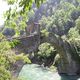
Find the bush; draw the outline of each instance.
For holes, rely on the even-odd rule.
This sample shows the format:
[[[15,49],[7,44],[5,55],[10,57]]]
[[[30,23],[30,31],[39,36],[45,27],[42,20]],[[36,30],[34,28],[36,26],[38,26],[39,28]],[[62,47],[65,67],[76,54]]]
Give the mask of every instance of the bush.
[[[31,63],[31,61],[26,54],[25,56],[23,52],[22,54],[16,55],[15,58],[16,61],[21,60],[22,60],[26,63]]]
[[[5,69],[5,67],[4,66],[0,66],[0,80],[11,80],[11,75],[9,71]]]
[[[21,54],[17,55],[11,50],[12,46],[9,41],[7,41],[5,37],[1,34],[0,35],[0,41],[1,39],[0,44],[0,80],[11,80],[11,74],[10,73],[11,65],[14,65],[16,61],[21,60],[25,62],[26,63],[31,63],[31,62],[27,55]],[[19,42],[15,40],[12,44],[13,44],[17,45],[18,43]],[[13,45],[13,47],[14,47],[14,46]]]
[[[39,47],[38,55],[44,57],[48,57],[56,53],[56,49],[55,51],[54,47],[52,47],[49,43],[45,42],[46,43],[42,43]]]
[[[12,48],[13,48],[19,44],[20,44],[20,41],[15,39],[9,42],[9,43],[11,47]]]

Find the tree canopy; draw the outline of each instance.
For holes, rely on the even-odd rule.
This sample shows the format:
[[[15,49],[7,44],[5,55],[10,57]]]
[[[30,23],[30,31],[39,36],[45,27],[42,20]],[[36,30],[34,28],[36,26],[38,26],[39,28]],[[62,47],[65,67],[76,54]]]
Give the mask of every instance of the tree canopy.
[[[34,22],[36,18],[37,23],[38,21],[40,25],[40,31],[41,35],[39,35],[40,37],[40,42],[39,43],[41,44],[39,47],[36,54],[42,57],[47,59],[53,60],[53,58],[52,54],[58,54],[60,55],[58,60],[62,62],[61,63],[59,67],[61,67],[62,71],[68,72],[72,70],[73,71],[77,72],[78,69],[76,69],[74,71],[75,64],[79,62],[80,65],[80,0],[6,0],[11,7],[10,7],[8,11],[5,12],[4,16],[5,20],[6,18],[4,26],[7,28],[9,28],[15,30],[16,35],[15,33],[14,37],[16,36],[20,36],[20,33],[23,29],[24,33],[26,31],[25,29],[27,26],[27,22],[32,20]],[[0,45],[0,68],[2,80],[6,80],[5,77],[6,76],[8,76],[8,80],[10,80],[10,73],[6,71],[10,71],[9,70],[10,65],[11,65],[15,62],[20,59],[24,61],[24,62],[31,63],[31,62],[26,55],[23,54],[17,55],[11,52],[11,49],[16,46],[16,45],[20,43],[17,40],[11,41],[10,42],[6,40],[6,36],[5,38],[1,33],[0,36],[0,40],[1,38]],[[7,73],[9,75],[4,75],[4,76],[2,75]],[[6,29],[3,29],[3,33],[5,30]],[[13,4],[15,6],[12,8]],[[35,6],[33,10],[33,8],[34,4]],[[35,56],[35,54],[31,54],[34,56]],[[45,3],[43,2],[48,1]],[[42,42],[41,40],[45,40],[43,41]],[[35,45],[36,47],[36,44],[32,44]],[[75,58],[77,59],[72,59]],[[50,57],[52,56],[52,58]],[[45,43],[42,43],[43,42]],[[47,43],[48,42],[50,43]]]

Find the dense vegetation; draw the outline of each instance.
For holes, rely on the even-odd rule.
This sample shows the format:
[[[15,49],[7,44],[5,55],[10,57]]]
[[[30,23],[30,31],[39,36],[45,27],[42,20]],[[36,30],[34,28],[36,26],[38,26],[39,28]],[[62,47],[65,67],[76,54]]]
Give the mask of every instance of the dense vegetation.
[[[14,53],[15,52],[11,50],[12,46],[13,48],[15,44],[11,42],[7,41],[6,37],[4,36],[0,33],[0,79],[3,80],[11,80],[11,75],[12,77],[10,70],[11,72],[13,69],[11,66],[15,64],[17,61],[22,60],[25,62],[23,63],[31,63],[31,62],[28,57],[27,55],[21,54],[17,55]],[[12,69],[12,70],[11,70],[11,69]]]
[[[57,5],[59,7],[56,7],[52,14],[49,15],[51,16],[46,17],[48,16],[43,15],[41,21],[40,19],[41,29],[42,30],[46,29],[48,32],[53,33],[62,38],[62,39],[66,39],[64,40],[71,42],[69,43],[74,44],[75,48],[76,48],[78,53],[80,53],[79,49],[80,50],[79,44],[80,44],[79,42],[80,38],[80,29],[79,31],[80,23],[80,5],[79,7],[80,2],[79,1],[72,0],[74,1],[70,2],[64,0],[59,2],[61,3]],[[73,2],[75,1],[75,3]]]
[[[38,48],[37,52],[34,53],[33,57],[35,56],[43,62],[45,66],[48,66],[50,67],[52,65],[56,64],[55,63],[59,64],[59,63],[62,58],[64,59],[66,55],[65,53],[70,53],[72,57],[71,56],[72,60],[73,60],[79,64],[80,64],[80,0],[52,0],[45,2],[45,0],[20,0],[22,1],[14,0],[7,0],[8,4],[11,5],[15,5],[14,9],[12,8],[9,9],[4,15],[5,19],[6,18],[4,26],[7,28],[13,29],[15,33],[12,37],[17,37],[21,35],[21,32],[22,30],[24,34],[26,30],[25,29],[27,26],[27,22],[31,22],[29,23],[35,22],[40,23],[40,30],[41,36],[40,34],[41,39],[41,41],[43,37],[44,43],[41,43]],[[20,44],[20,41],[15,39],[10,41],[6,39],[8,38],[1,33],[4,33],[5,29],[3,29],[3,30],[0,34],[0,80],[11,80],[11,76],[13,76],[10,74],[12,70],[12,65],[13,65],[18,61],[22,60],[25,63],[31,63],[31,62],[28,57],[29,55],[28,56],[23,53],[21,54],[16,55],[12,49],[19,44]],[[60,47],[55,47],[56,43],[55,42],[55,46],[53,42],[56,40],[58,43],[61,43],[57,45]],[[52,39],[52,44],[49,43],[51,43],[50,40],[47,42],[46,38],[50,39],[48,38]],[[52,34],[54,37],[55,35],[55,40],[53,38],[49,38],[52,36],[49,35]],[[68,45],[67,47],[65,51],[65,48],[64,48],[67,43]],[[37,6],[33,7],[33,5],[34,4]],[[48,65],[50,64],[50,63],[52,64],[50,66]],[[67,56],[66,59],[63,61],[67,60]],[[33,9],[36,8],[36,10]],[[41,9],[42,11],[42,12],[40,11]],[[56,55],[59,54],[59,56]],[[37,16],[35,15],[38,14]],[[50,61],[49,63],[47,62]],[[62,55],[63,53],[64,55]]]

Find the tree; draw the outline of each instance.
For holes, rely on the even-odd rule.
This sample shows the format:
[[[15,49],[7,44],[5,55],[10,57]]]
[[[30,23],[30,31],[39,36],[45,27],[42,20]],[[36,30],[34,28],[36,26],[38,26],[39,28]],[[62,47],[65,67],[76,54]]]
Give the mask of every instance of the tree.
[[[26,22],[27,22],[30,16],[29,10],[30,11],[34,2],[38,8],[42,2],[43,3],[45,0],[26,0],[28,1],[24,0],[7,0],[7,1],[9,5],[13,5],[16,7],[13,8],[9,7],[11,8],[7,11],[6,12],[4,15],[6,19],[5,22],[5,27],[9,27],[15,30],[16,34],[14,35],[16,36],[20,35],[20,31],[22,30],[25,31],[25,27],[27,26]]]
[[[46,40],[44,41],[48,40],[46,41],[50,43],[56,48],[58,53],[59,53],[60,57],[59,63],[58,64],[60,65],[59,68],[58,67],[60,73],[75,74],[77,72],[76,69],[79,70],[79,68],[78,68],[79,66],[76,66],[80,64],[80,46],[79,48],[80,44],[79,46],[80,42],[80,35],[79,31],[80,25],[80,21],[79,16],[80,14],[78,13],[77,17],[75,16],[73,16],[77,18],[74,20],[72,17],[73,12],[74,13],[75,10],[77,14],[77,10],[79,12],[80,10],[77,8],[80,6],[75,7],[77,6],[73,5],[73,3],[69,2],[65,2],[63,1],[65,0],[61,1],[59,7],[57,7],[57,8],[52,15],[52,16],[45,17],[47,16],[41,18],[40,22],[42,26],[42,27],[40,28],[45,29],[49,32],[49,35],[45,38],[46,37],[42,37]],[[72,65],[76,65],[74,66],[72,68]],[[62,35],[61,32],[64,32]]]

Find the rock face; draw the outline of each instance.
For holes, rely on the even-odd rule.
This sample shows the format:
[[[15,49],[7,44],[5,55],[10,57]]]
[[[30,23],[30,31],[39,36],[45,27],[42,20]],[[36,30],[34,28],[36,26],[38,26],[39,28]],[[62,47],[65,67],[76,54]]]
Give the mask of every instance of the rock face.
[[[26,35],[25,33],[26,36],[19,39],[21,43],[21,44],[16,47],[20,50],[18,51],[21,51],[27,53],[31,53],[37,51],[38,47],[40,43],[40,28],[39,24],[35,23],[31,23],[33,24],[27,26],[26,31]]]
[[[38,34],[39,36],[40,32],[40,24],[38,23],[33,22],[29,23],[29,24],[26,28],[26,34],[27,36],[32,35]]]
[[[19,52],[17,53],[21,53],[21,52],[25,53],[29,53],[36,52],[40,43],[40,40],[39,35],[32,35],[30,36],[29,36],[22,38],[19,39],[21,43],[16,46],[15,50]]]
[[[70,48],[65,42],[64,44],[64,48],[63,46],[64,52],[62,54],[64,55],[60,55],[61,57],[60,61],[58,62],[59,66],[58,64],[58,69],[59,73],[65,73],[69,75],[76,75],[78,70],[78,65],[79,63],[75,60],[74,60],[72,55],[70,54],[74,54],[70,52]]]

